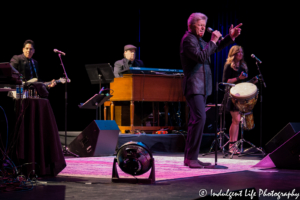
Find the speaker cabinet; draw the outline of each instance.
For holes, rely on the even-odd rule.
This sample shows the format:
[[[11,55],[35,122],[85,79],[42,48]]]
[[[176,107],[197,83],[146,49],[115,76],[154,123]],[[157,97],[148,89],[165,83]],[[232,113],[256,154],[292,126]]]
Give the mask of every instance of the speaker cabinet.
[[[281,130],[266,144],[264,150],[265,148],[266,153],[270,153],[272,152],[284,143],[298,132],[300,131],[300,123],[296,123],[294,122],[292,123],[290,122]],[[300,144],[299,142],[298,144]]]
[[[268,155],[264,158],[257,164],[252,167],[272,168],[277,167],[275,168],[288,169],[300,169],[300,131],[294,135]]]
[[[104,156],[113,155],[115,151],[118,140],[119,132],[119,128],[114,120],[94,120],[68,145],[68,150],[82,157]]]

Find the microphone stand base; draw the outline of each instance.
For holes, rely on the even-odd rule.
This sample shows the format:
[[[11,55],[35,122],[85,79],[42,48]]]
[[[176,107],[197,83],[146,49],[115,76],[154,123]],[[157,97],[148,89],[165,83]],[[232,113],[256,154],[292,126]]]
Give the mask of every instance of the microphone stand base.
[[[78,157],[80,156],[76,154],[69,151],[68,148],[64,148],[63,151],[63,155],[66,156],[71,156]]]
[[[215,165],[206,166],[203,168],[208,169],[228,169],[228,167],[220,165],[215,164]]]

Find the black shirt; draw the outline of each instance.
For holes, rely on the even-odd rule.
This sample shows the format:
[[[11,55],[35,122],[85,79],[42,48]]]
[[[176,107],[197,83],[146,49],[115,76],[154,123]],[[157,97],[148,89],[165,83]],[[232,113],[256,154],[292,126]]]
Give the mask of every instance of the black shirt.
[[[223,80],[221,81],[226,82],[227,82],[229,78],[230,79],[235,78],[239,76],[240,76],[241,72],[243,71],[247,73],[245,69],[240,66],[236,72],[234,69],[229,65],[231,64],[227,64],[224,66],[223,75]],[[234,83],[235,84],[237,84],[245,81],[245,78],[244,80],[240,80]]]

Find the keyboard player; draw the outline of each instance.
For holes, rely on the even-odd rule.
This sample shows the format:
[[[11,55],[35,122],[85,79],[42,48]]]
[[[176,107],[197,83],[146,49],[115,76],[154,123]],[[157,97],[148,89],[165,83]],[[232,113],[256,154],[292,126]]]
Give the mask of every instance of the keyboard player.
[[[124,46],[124,58],[115,62],[114,67],[114,76],[117,77],[122,77],[122,74],[128,70],[129,70],[130,67],[144,67],[144,63],[141,60],[135,59],[136,55],[136,49],[138,48],[130,44]]]

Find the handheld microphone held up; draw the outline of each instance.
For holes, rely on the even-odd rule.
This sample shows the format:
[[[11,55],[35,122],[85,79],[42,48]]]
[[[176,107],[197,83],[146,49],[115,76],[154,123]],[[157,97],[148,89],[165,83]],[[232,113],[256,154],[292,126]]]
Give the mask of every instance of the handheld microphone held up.
[[[67,54],[63,52],[56,49],[52,50],[56,53],[62,54],[64,56]]]
[[[261,60],[257,58],[254,54],[251,54],[251,57],[254,58],[257,62],[261,64],[263,62]]]
[[[236,85],[231,83],[220,82],[219,84],[223,85],[227,85],[233,87]]]
[[[205,30],[208,32],[212,34],[213,31],[215,31],[211,28],[209,27]],[[218,39],[223,40],[224,38],[222,36]]]

